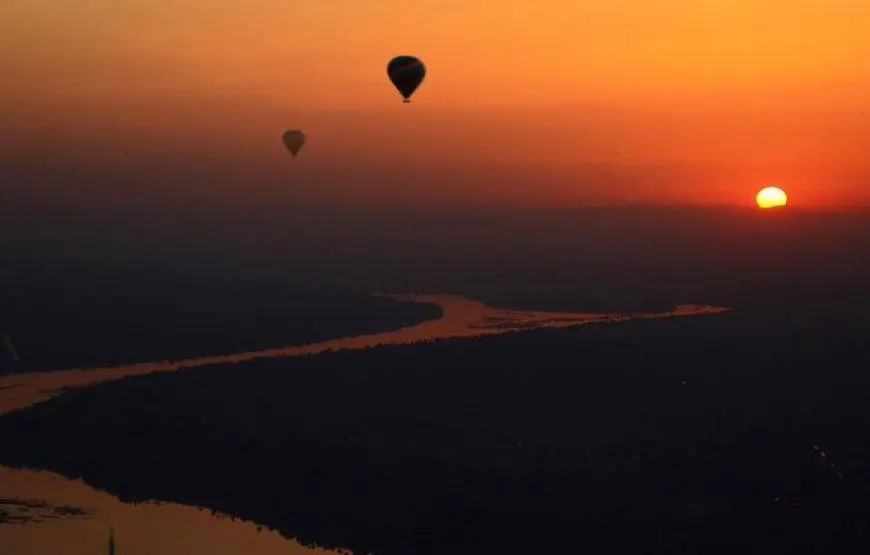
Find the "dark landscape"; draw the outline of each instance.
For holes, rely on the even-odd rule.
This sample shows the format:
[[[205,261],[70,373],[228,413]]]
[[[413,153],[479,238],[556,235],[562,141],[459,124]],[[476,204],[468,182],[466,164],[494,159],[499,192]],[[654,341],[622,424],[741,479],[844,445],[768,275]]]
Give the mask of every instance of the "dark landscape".
[[[679,301],[729,306],[748,300],[777,302],[790,296],[847,295],[863,289],[870,271],[870,252],[860,247],[870,243],[870,213],[791,210],[775,213],[740,207],[664,206],[540,209],[505,206],[297,206],[287,203],[256,207],[239,202],[237,211],[183,203],[121,207],[94,215],[88,203],[20,207],[24,200],[10,197],[0,211],[7,233],[0,237],[5,263],[1,268],[5,296],[15,296],[17,286],[49,284],[48,291],[63,290],[64,284],[108,287],[113,282],[137,284],[137,290],[176,285],[180,291],[232,287],[283,294],[455,293],[481,299],[496,307],[542,310],[620,311],[651,306],[670,308]],[[50,220],[65,230],[63,235],[47,233],[35,221]]]
[[[282,291],[255,283],[222,283],[218,280],[144,279],[135,277],[98,274],[85,277],[68,274],[64,281],[51,282],[35,279],[11,284],[0,296],[0,331],[9,335],[19,360],[14,361],[4,345],[0,359],[8,372],[48,371],[231,354],[278,347],[308,344],[346,336],[389,331],[441,316],[440,307],[365,295],[327,294]]]
[[[362,251],[378,262],[358,267],[305,257],[305,249],[325,248],[299,240],[297,250],[260,259],[259,273],[228,261],[210,266],[156,257],[162,264],[192,269],[180,283],[204,283],[202,296],[164,294],[169,299],[203,298],[202,307],[264,307],[280,297],[285,277],[296,292],[278,301],[312,315],[321,306],[347,327],[435,316],[430,308],[360,299],[353,309],[336,301],[361,293],[352,283],[368,283],[374,290],[464,293],[498,306],[552,310],[642,310],[686,302],[717,303],[734,308],[725,314],[538,331],[200,368],[143,376],[71,391],[49,401],[0,418],[0,464],[52,470],[134,501],[154,499],[205,507],[251,520],[308,543],[385,555],[453,553],[527,553],[603,544],[615,552],[672,553],[856,553],[867,537],[869,392],[870,265],[863,251],[845,248],[870,239],[867,215],[783,213],[765,219],[748,211],[707,209],[703,227],[695,210],[627,208],[554,212],[506,212],[487,220],[486,210],[441,213],[451,224],[442,230],[422,211],[410,216],[395,208],[352,217],[337,210],[357,232],[331,242],[336,261]],[[273,309],[252,320],[269,334],[251,333],[263,347],[289,330],[329,336],[333,320],[296,319]],[[385,240],[407,225],[403,246]],[[521,225],[533,230],[521,237],[508,232]],[[248,343],[223,343],[223,349],[248,348]],[[593,246],[607,235],[609,248]]]
[[[67,231],[52,236],[8,206],[0,209],[8,233],[0,238],[5,263],[0,268],[0,335],[8,334],[21,361],[12,368],[9,353],[3,350],[6,371],[40,371],[223,354],[315,342],[352,334],[385,331],[439,316],[439,309],[368,296],[372,293],[453,293],[476,298],[496,307],[552,311],[624,312],[642,310],[669,310],[681,302],[730,306],[770,306],[777,310],[794,310],[791,300],[819,296],[846,298],[865,289],[870,270],[870,255],[853,245],[870,244],[870,217],[865,213],[794,212],[773,214],[735,208],[637,207],[544,210],[509,208],[340,207],[274,207],[269,210],[228,214],[208,207],[168,206],[157,212],[118,207],[113,211],[89,215],[86,207],[72,202],[64,207],[41,207],[38,219],[51,219]]]
[[[870,298],[851,298],[847,303],[811,301],[789,308],[805,315],[801,320],[782,315],[784,311],[740,309],[722,315],[554,330],[255,362],[134,378],[77,391],[0,419],[4,464],[48,469],[86,481],[130,501],[159,499],[212,508],[269,526],[301,541],[386,555],[406,553],[517,553],[605,543],[612,549],[650,553],[853,553],[867,538],[868,450],[870,347],[864,339],[870,320]]]

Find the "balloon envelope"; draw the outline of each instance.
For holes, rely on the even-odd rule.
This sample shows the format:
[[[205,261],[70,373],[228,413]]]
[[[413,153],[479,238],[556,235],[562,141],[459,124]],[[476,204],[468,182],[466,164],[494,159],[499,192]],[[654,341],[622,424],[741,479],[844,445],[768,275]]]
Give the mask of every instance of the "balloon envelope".
[[[305,142],[306,138],[305,134],[300,130],[288,130],[282,135],[282,140],[286,148],[292,155],[295,158],[301,149]]]
[[[425,78],[426,72],[425,66],[417,57],[402,55],[394,58],[388,63],[387,72],[389,79],[402,96],[406,103]]]

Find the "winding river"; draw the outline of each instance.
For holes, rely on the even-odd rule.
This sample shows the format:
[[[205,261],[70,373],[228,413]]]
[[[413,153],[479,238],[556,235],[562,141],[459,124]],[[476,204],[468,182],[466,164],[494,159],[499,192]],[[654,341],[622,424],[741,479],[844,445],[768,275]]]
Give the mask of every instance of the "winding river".
[[[0,553],[12,555],[45,555],[51,553],[81,555],[107,552],[108,528],[113,526],[118,555],[188,555],[192,553],[208,553],[212,555],[283,555],[322,553],[326,551],[299,545],[252,523],[237,521],[196,508],[166,503],[126,504],[79,481],[73,481],[48,472],[17,470],[0,466]],[[442,317],[393,331],[337,339],[309,345],[279,348],[229,355],[108,367],[13,375],[0,379],[0,414],[16,411],[59,395],[65,390],[147,373],[174,371],[180,368],[246,361],[257,358],[297,356],[341,349],[361,349],[378,345],[411,343],[428,340],[478,336],[541,328],[567,327],[595,323],[611,323],[637,319],[684,317],[726,312],[727,308],[698,305],[680,305],[670,312],[650,313],[553,313],[496,309],[463,297],[446,295],[388,295],[395,299],[439,305],[443,311]]]

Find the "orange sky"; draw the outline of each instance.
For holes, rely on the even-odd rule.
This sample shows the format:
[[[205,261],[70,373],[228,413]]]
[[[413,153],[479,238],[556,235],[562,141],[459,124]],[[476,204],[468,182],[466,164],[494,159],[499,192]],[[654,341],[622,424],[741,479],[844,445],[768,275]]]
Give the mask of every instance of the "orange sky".
[[[7,0],[0,4],[0,117],[6,129],[0,135],[5,161],[95,169],[110,165],[115,180],[161,163],[158,175],[220,173],[216,188],[224,197],[250,193],[254,185],[276,193],[294,179],[297,193],[315,199],[492,201],[561,204],[640,202],[698,202],[750,204],[761,185],[776,182],[788,191],[795,207],[870,204],[870,11],[865,0],[408,0],[242,0]],[[385,78],[385,64],[394,54],[417,54],[426,64],[430,75],[407,107]],[[299,126],[311,137],[298,160],[290,161],[277,140],[284,128]]]

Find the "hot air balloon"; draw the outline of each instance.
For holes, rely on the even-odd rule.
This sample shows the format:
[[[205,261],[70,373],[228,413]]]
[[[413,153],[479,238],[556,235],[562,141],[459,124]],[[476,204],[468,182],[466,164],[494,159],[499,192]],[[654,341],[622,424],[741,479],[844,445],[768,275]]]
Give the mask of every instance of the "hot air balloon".
[[[292,155],[295,158],[305,143],[306,139],[306,135],[300,130],[293,129],[295,130],[288,130],[282,135],[282,140],[286,148]]]
[[[425,78],[426,72],[425,66],[417,57],[402,55],[394,58],[388,63],[387,72],[389,79],[402,96],[404,103],[410,103],[409,99]]]

